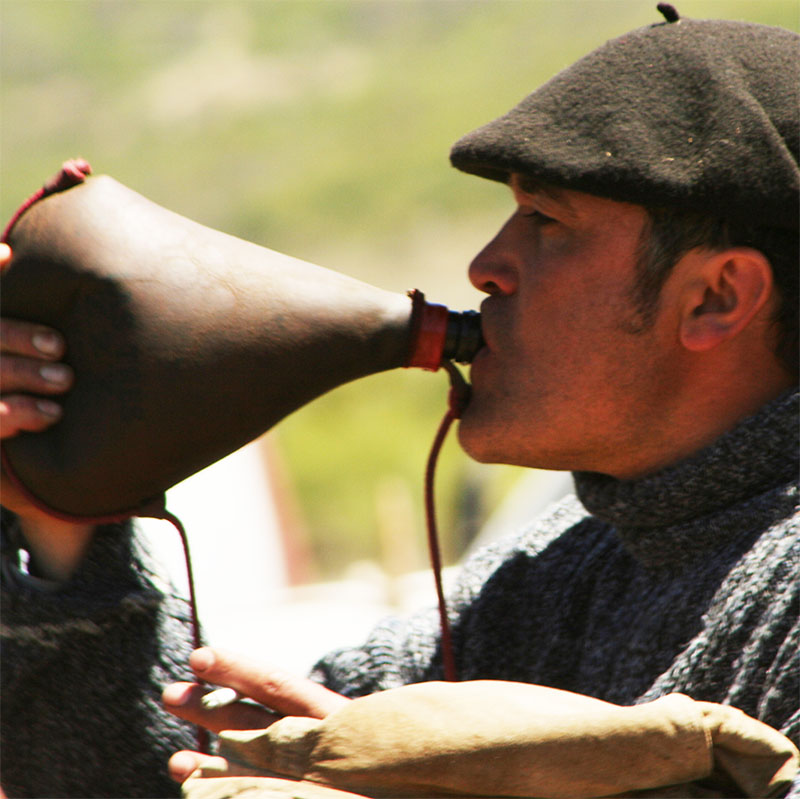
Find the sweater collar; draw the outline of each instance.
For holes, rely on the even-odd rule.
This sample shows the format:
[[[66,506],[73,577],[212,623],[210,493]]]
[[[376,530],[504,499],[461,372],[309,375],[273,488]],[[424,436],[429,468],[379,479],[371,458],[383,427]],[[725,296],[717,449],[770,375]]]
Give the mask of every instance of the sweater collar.
[[[797,479],[799,470],[798,449],[799,392],[796,386],[764,406],[754,415],[745,419],[710,445],[681,462],[640,479],[624,481],[597,473],[579,472],[574,474],[577,493],[587,510],[599,519],[615,527],[626,547],[636,558],[653,563],[671,559],[669,551],[682,548],[684,557],[719,546],[731,538],[731,524],[708,524],[708,518],[737,506],[771,489]]]

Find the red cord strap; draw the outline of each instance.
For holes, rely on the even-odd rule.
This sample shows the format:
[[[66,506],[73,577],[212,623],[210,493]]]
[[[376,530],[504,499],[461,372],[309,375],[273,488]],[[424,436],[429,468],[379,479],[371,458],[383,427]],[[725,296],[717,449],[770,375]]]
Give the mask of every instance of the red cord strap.
[[[458,679],[447,607],[442,580],[442,568],[434,501],[434,474],[439,455],[446,436],[453,422],[460,417],[469,399],[470,389],[457,368],[449,360],[440,363],[447,371],[451,381],[448,408],[435,437],[428,460],[425,475],[425,504],[429,551],[436,589],[439,609],[444,676],[447,681],[457,681]]]
[[[188,538],[185,528],[179,518],[170,512],[163,506],[158,517],[171,523],[178,533],[182,544],[188,581],[189,601],[193,639],[193,648],[198,649],[203,645],[196,592]],[[200,725],[196,725],[196,739],[199,753],[210,754],[210,737],[207,729]],[[199,684],[203,684],[202,680],[195,677]]]
[[[79,158],[69,160],[63,163],[61,170],[52,177],[38,190],[31,195],[16,211],[7,224],[0,240],[5,243],[14,226],[21,216],[33,205],[40,200],[52,194],[63,191],[73,186],[83,182],[92,171],[91,167],[87,161]]]

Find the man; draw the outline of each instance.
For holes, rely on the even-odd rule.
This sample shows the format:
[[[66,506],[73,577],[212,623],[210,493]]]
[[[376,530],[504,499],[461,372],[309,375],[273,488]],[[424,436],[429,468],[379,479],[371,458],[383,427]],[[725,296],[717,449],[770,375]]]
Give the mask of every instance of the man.
[[[679,692],[701,701],[730,704],[798,741],[797,426],[797,230],[798,212],[797,37],[785,31],[735,23],[684,21],[667,9],[669,21],[630,33],[604,46],[559,75],[506,115],[456,143],[452,162],[464,171],[509,183],[516,212],[470,266],[472,284],[489,294],[482,307],[486,346],[472,365],[473,396],[460,425],[460,443],[476,459],[575,471],[577,494],[522,532],[474,556],[449,598],[460,679],[532,682],[627,706]],[[336,715],[353,698],[443,677],[436,614],[425,613],[380,625],[363,647],[332,653],[317,664],[311,685],[203,649],[189,661],[198,678],[233,687],[282,713],[317,718]],[[215,729],[261,727],[271,720],[266,711],[243,704],[208,712],[199,701],[204,689],[190,681],[167,686],[163,700],[172,713]],[[183,780],[203,759],[187,750],[172,758],[172,776]],[[101,536],[84,530],[91,548],[68,555],[80,574]],[[12,392],[42,390],[39,376],[12,382]],[[50,537],[35,535],[30,547],[48,549]],[[33,354],[24,335],[14,352]],[[17,506],[23,538],[29,522]],[[48,422],[35,412],[26,425]]]

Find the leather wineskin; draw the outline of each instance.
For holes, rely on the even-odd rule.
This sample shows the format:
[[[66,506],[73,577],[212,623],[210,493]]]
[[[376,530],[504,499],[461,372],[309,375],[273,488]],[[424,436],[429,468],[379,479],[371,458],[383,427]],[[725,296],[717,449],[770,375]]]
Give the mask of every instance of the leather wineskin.
[[[75,386],[64,396],[62,419],[44,432],[22,433],[2,443],[5,468],[41,506],[60,516],[88,518],[133,515],[163,495],[164,490],[249,442],[308,401],[345,382],[406,364],[411,344],[411,299],[206,227],[155,204],[108,176],[100,176],[36,202],[20,217],[7,236],[14,257],[0,280],[1,315],[41,323],[61,331],[67,342],[66,362],[75,369]]]

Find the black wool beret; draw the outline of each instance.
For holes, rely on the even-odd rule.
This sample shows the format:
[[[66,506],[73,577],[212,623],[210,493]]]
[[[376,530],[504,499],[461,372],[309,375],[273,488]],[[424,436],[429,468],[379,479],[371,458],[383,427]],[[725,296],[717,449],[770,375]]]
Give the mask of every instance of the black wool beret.
[[[462,171],[505,182],[511,172],[524,173],[556,185],[635,204],[687,208],[753,224],[797,230],[800,216],[798,154],[800,131],[800,36],[780,28],[732,21],[679,19],[638,29],[611,41],[565,69],[501,117],[458,140],[451,151],[451,163]]]

